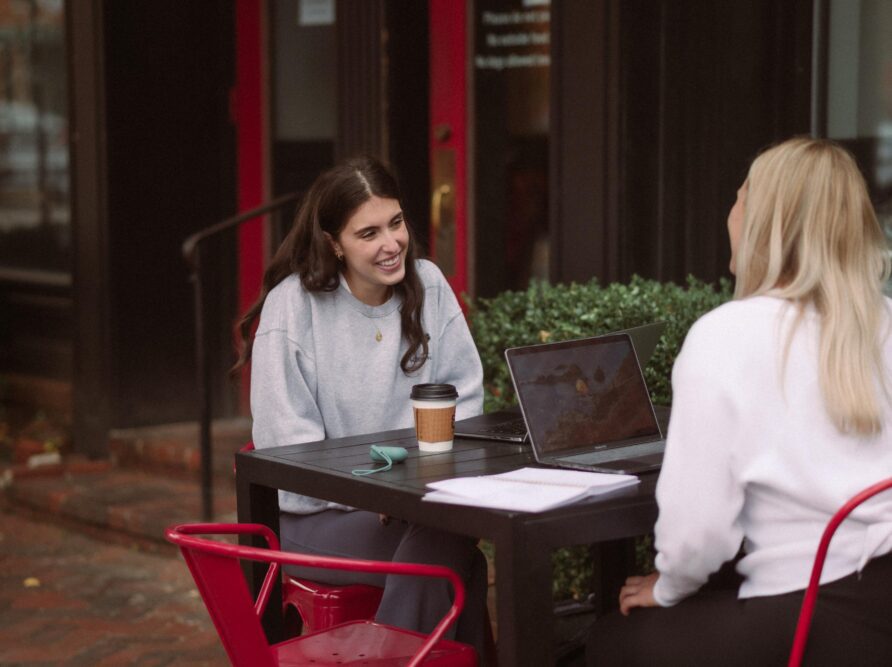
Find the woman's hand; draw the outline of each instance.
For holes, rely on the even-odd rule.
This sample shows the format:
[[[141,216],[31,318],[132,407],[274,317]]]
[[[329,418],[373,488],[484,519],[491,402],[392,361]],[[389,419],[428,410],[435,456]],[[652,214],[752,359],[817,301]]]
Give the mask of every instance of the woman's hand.
[[[644,577],[638,576],[629,577],[620,592],[619,599],[620,610],[623,615],[628,616],[631,609],[638,607],[653,607],[658,606],[654,598],[653,591],[654,586],[659,577],[659,573],[655,572]]]

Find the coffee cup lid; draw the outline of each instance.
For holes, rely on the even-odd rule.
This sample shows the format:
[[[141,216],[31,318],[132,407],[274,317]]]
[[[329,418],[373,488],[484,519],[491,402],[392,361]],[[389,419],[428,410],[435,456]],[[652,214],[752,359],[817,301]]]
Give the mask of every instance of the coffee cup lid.
[[[411,399],[418,400],[448,400],[457,398],[458,394],[454,385],[450,384],[444,384],[427,383],[423,384],[417,384],[412,387],[411,395]]]

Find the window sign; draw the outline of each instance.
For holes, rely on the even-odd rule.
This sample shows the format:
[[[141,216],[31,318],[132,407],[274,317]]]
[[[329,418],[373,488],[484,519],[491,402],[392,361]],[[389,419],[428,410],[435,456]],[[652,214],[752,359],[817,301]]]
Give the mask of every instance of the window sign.
[[[335,20],[335,0],[299,0],[298,21],[298,25],[305,26],[334,25]]]
[[[486,69],[501,70],[506,69],[548,67],[550,63],[550,35],[549,31],[550,15],[547,3],[536,3],[545,6],[528,10],[529,0],[525,0],[522,6],[515,8],[496,8],[485,2],[479,12],[477,48],[474,60],[476,69]]]

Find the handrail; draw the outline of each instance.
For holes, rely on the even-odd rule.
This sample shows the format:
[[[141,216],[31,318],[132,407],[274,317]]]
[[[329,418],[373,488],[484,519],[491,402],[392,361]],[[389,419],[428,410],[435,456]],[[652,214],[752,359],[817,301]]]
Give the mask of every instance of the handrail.
[[[189,278],[193,285],[195,326],[197,387],[200,401],[199,411],[202,502],[202,518],[206,521],[213,521],[212,450],[211,444],[212,400],[212,388],[209,375],[208,351],[205,341],[204,303],[203,294],[204,284],[202,279],[201,244],[208,239],[258,217],[272,212],[300,199],[302,193],[292,193],[277,198],[267,203],[214,224],[196,232],[186,238],[182,245],[182,254],[190,270]]]
[[[232,217],[198,231],[186,238],[182,245],[182,253],[189,267],[195,269],[199,243],[226,230],[236,227],[245,222],[278,209],[287,204],[297,200],[301,197],[301,193],[292,193],[275,199],[268,203]]]

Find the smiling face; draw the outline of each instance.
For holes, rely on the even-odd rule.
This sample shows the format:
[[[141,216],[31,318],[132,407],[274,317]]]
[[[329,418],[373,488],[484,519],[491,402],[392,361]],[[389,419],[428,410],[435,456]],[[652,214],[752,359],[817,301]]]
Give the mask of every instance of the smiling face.
[[[394,199],[387,199],[373,196],[354,211],[336,238],[329,237],[336,254],[343,255],[343,274],[353,295],[361,301],[370,305],[379,305],[385,302],[389,296],[391,287],[401,282],[405,275],[405,261],[409,239],[409,234],[399,202]]]
[[[748,182],[744,182],[738,190],[735,203],[729,213],[727,223],[728,232],[731,251],[731,256],[729,268],[732,274],[736,276],[736,252],[743,229],[745,209],[746,197],[748,190]]]

